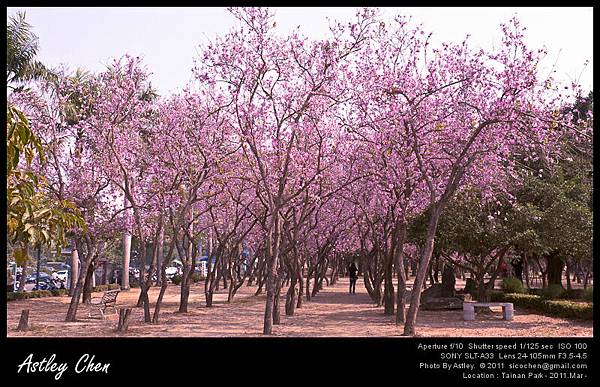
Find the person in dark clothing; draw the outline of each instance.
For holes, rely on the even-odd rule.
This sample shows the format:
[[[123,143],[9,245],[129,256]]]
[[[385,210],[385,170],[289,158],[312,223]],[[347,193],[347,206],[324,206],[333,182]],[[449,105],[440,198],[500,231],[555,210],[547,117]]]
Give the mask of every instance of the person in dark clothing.
[[[349,290],[350,294],[355,294],[356,280],[357,282],[358,274],[358,269],[355,263],[353,262],[352,262],[349,267],[350,283],[350,288]]]

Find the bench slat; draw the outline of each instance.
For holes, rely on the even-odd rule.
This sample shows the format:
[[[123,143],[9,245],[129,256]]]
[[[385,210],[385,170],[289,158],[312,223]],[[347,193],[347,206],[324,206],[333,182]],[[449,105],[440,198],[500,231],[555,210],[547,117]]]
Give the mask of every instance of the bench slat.
[[[104,319],[104,312],[109,306],[115,309],[116,301],[117,297],[120,291],[121,290],[111,290],[105,292],[99,302],[92,302],[92,305],[96,307],[100,312]],[[88,316],[91,317],[91,310]]]

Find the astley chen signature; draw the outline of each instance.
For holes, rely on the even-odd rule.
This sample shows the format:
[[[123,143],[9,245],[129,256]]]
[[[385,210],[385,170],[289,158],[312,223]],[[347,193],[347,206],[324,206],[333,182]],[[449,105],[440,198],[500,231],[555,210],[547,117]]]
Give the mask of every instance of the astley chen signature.
[[[63,376],[64,372],[70,368],[67,362],[62,363],[56,362],[56,354],[52,354],[48,359],[45,357],[39,361],[33,361],[34,354],[30,353],[27,357],[18,367],[17,373],[33,373],[48,372],[55,373],[54,377],[57,381]],[[96,355],[83,354],[75,364],[74,369],[77,374],[86,373],[108,373],[110,363],[102,363],[94,361]]]

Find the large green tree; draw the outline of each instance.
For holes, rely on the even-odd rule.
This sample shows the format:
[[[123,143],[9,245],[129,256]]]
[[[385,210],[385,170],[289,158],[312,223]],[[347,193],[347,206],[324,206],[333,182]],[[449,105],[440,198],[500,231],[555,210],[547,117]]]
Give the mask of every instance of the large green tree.
[[[571,107],[564,109],[563,114],[572,115],[572,125],[578,129],[566,131],[561,143],[562,152],[559,158],[552,164],[538,154],[520,159],[523,167],[520,184],[516,184],[513,192],[516,198],[519,223],[517,227],[521,234],[521,241],[516,245],[523,254],[536,262],[542,270],[544,285],[562,285],[563,271],[575,267],[587,271],[591,270],[593,227],[593,202],[592,198],[593,182],[593,123],[589,112],[593,107],[593,98],[591,93],[586,96],[580,96]]]

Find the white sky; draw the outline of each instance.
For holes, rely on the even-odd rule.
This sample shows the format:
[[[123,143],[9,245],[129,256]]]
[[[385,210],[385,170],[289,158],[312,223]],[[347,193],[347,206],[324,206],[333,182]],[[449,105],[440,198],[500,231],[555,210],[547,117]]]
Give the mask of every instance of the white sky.
[[[31,8],[8,8],[7,15],[11,16],[18,10],[26,11],[27,19],[40,39],[39,59],[49,66],[64,64],[73,69],[80,67],[93,71],[101,71],[110,60],[128,54],[142,57],[152,75],[152,83],[162,95],[182,89],[192,76],[191,71],[198,45],[215,36],[227,32],[236,22],[225,8]],[[527,26],[526,37],[530,48],[546,47],[549,52],[544,64],[548,70],[556,63],[556,79],[568,82],[578,79],[584,90],[593,90],[593,46],[593,8],[470,8],[409,7],[405,8],[381,8],[386,18],[397,14],[412,15],[415,21],[423,23],[426,31],[433,32],[434,41],[460,41],[469,33],[473,43],[486,48],[500,41],[499,24],[517,15],[522,25]],[[277,28],[284,33],[300,25],[304,35],[316,38],[326,37],[329,32],[327,18],[342,21],[353,20],[356,9],[348,7],[326,8],[275,8]]]

